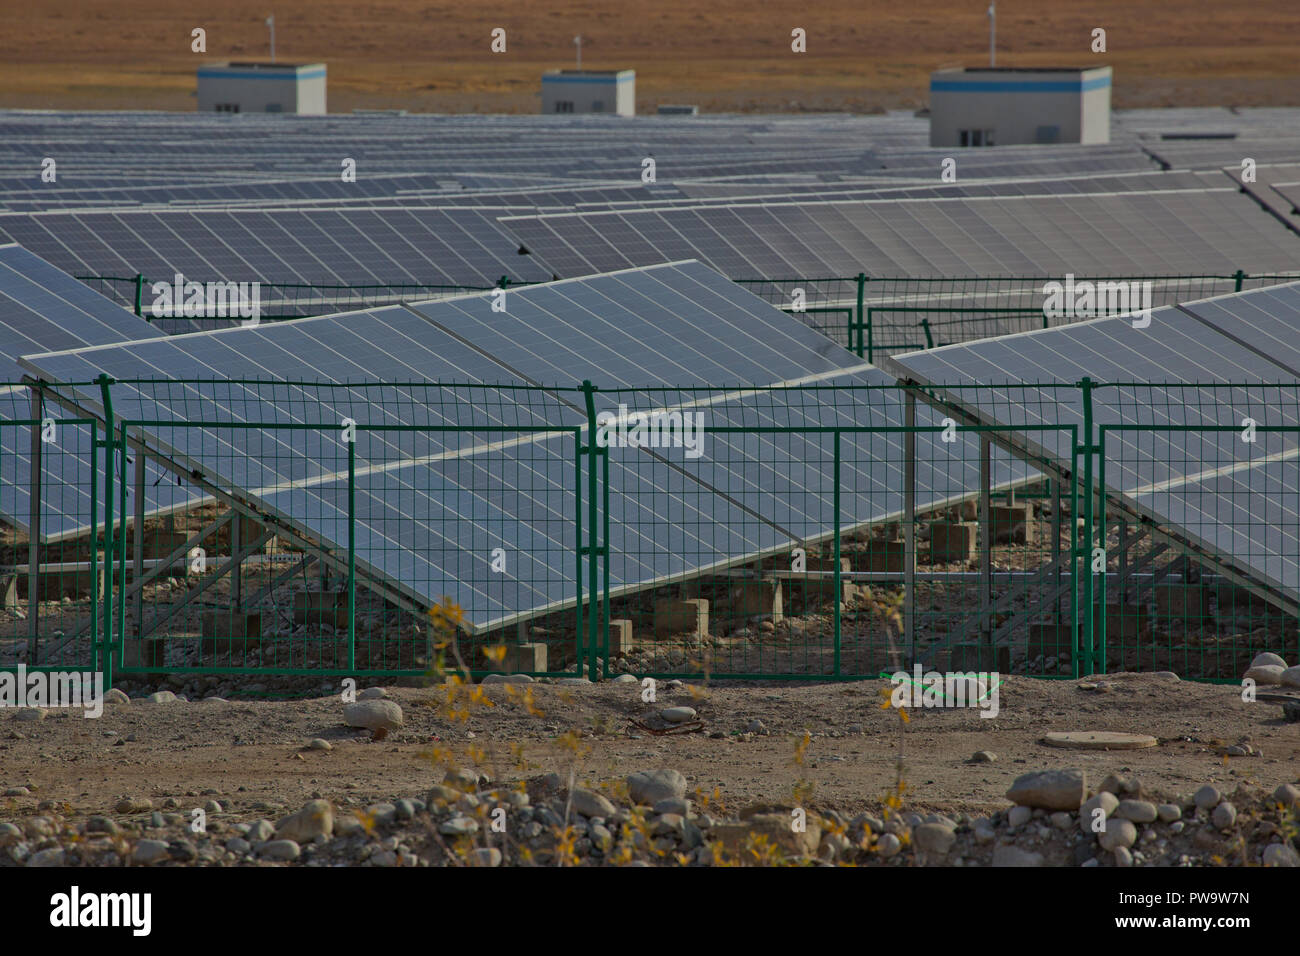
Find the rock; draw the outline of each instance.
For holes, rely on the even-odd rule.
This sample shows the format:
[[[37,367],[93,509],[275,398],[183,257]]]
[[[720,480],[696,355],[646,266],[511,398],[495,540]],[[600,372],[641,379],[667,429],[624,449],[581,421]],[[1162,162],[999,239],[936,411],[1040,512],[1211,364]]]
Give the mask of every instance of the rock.
[[[499,867],[502,862],[502,854],[501,850],[495,847],[475,848],[470,856],[470,865],[481,867]]]
[[[152,810],[153,806],[152,801],[147,798],[139,797],[124,797],[114,806],[114,812],[121,814],[143,813]]]
[[[160,690],[149,695],[143,699],[143,703],[156,704],[163,704],[174,703],[179,700],[173,692],[165,690]]]
[[[21,841],[23,835],[22,830],[12,823],[6,822],[0,822],[0,848],[2,848]]]
[[[246,839],[255,844],[263,843],[271,839],[274,833],[274,827],[268,820],[259,820],[251,824],[245,834]]]
[[[432,786],[426,798],[426,803],[430,806],[435,806],[442,803],[450,803],[456,801],[461,796],[461,792],[452,787],[441,784]]]
[[[1280,685],[1282,676],[1286,669],[1278,665],[1257,665],[1248,669],[1243,676],[1243,680],[1252,680],[1259,685]]]
[[[970,759],[970,763],[989,763],[996,762],[998,758],[997,754],[993,752],[985,750],[981,750],[974,753]]]
[[[1072,815],[1064,811],[1058,811],[1051,814],[1051,823],[1056,829],[1063,830],[1067,830],[1073,825],[1074,819]]]
[[[205,803],[204,810],[207,815],[217,815],[223,813],[223,808],[220,802],[213,800],[209,800]]]
[[[1141,789],[1140,782],[1134,777],[1124,777],[1114,774],[1109,774],[1103,780],[1099,787],[1099,792],[1108,792],[1120,796],[1129,796],[1135,798],[1140,795]]]
[[[143,839],[137,842],[132,854],[132,860],[136,863],[146,865],[170,858],[168,845],[165,841],[150,839]]]
[[[653,809],[655,815],[673,814],[685,817],[690,813],[690,801],[678,798],[669,798],[655,802]]]
[[[308,749],[316,751],[328,751],[332,750],[332,746],[330,742],[322,738],[313,738],[308,745]]]
[[[1135,861],[1132,853],[1127,847],[1119,846],[1114,849],[1113,853],[1116,865],[1120,867],[1131,867]]]
[[[652,806],[663,799],[682,799],[685,795],[687,782],[682,774],[673,769],[660,769],[633,773],[626,779],[630,797],[635,804]]]
[[[277,841],[292,841],[299,844],[311,843],[317,836],[332,836],[334,828],[334,812],[330,802],[322,799],[309,801],[301,810],[280,820],[276,826],[274,835]]]
[[[241,837],[234,837],[226,842],[225,847],[227,851],[237,856],[245,856],[251,852],[251,844],[245,839]]]
[[[456,816],[440,823],[439,832],[444,835],[456,837],[472,835],[478,831],[479,826],[476,820],[466,816]]]
[[[901,849],[901,842],[898,837],[891,833],[885,833],[878,838],[876,842],[877,853],[883,858],[888,859],[893,857],[898,854]]]
[[[1120,847],[1131,847],[1137,840],[1137,828],[1131,821],[1123,819],[1112,819],[1107,821],[1106,829],[1098,834],[1098,841],[1102,848],[1112,851]]]
[[[993,867],[1040,867],[1044,865],[1044,857],[1039,853],[1030,851],[1014,846],[1008,845],[995,848],[991,862]]]
[[[362,690],[358,696],[358,700],[364,701],[368,700],[387,699],[389,695],[385,689],[381,687],[372,687]]]
[[[371,700],[361,700],[345,706],[343,714],[345,723],[349,726],[363,728],[373,731],[384,730],[395,730],[403,726],[403,715],[400,706],[394,701],[383,699],[373,699]]]
[[[1019,828],[1032,819],[1033,813],[1032,809],[1026,806],[1015,806],[1008,811],[1007,820],[1008,826],[1013,829]]]
[[[1127,820],[1137,823],[1150,823],[1155,821],[1159,815],[1155,804],[1140,800],[1125,799],[1120,802],[1113,815],[1118,818]]]
[[[684,723],[696,719],[696,713],[695,709],[687,706],[676,706],[662,709],[658,714],[662,719],[671,723]]]
[[[612,680],[613,683],[640,683],[634,675],[625,673],[616,676]]]
[[[265,843],[260,847],[259,855],[266,859],[284,862],[292,861],[298,859],[301,854],[299,843],[289,839],[277,839]]]
[[[1181,817],[1181,811],[1180,807],[1174,804],[1160,804],[1157,808],[1157,814],[1160,821],[1168,823],[1178,821]]]
[[[118,688],[110,688],[104,695],[104,702],[108,704],[123,705],[130,704],[130,699],[128,695]]]
[[[587,818],[597,817],[603,819],[610,819],[615,812],[615,807],[609,800],[600,794],[586,789],[577,788],[570,792],[571,807],[578,813]]]
[[[45,720],[47,712],[45,708],[39,707],[22,707],[17,710],[13,719],[17,721],[30,722]]]
[[[1218,805],[1214,810],[1211,816],[1211,821],[1213,825],[1221,830],[1229,828],[1236,822],[1237,816],[1237,811],[1234,805],[1230,802],[1225,800]]]
[[[1263,652],[1256,656],[1252,661],[1250,667],[1265,666],[1278,666],[1286,669],[1287,663],[1283,658],[1276,654],[1269,652]]]
[[[1087,796],[1086,776],[1083,770],[1076,769],[1031,772],[1018,777],[1006,794],[1007,798],[1018,805],[1051,810],[1077,810]]]
[[[933,854],[937,856],[946,856],[951,849],[956,839],[956,835],[952,828],[939,823],[924,823],[913,830],[913,841],[916,847],[928,854]]]
[[[1217,806],[1221,799],[1221,793],[1213,786],[1207,784],[1196,791],[1193,800],[1196,807],[1200,809],[1209,810]]]
[[[22,797],[29,796],[30,792],[28,788],[24,786],[8,787],[3,792],[3,797]]]
[[[710,842],[716,841],[729,858],[741,860],[756,838],[766,838],[767,845],[775,848],[785,857],[815,857],[821,841],[821,827],[816,817],[809,814],[804,832],[795,832],[791,827],[791,817],[785,813],[757,813],[740,822],[716,824],[710,831]]]
[[[533,678],[526,674],[506,674],[493,673],[484,676],[480,683],[484,685],[513,684],[534,683]]]
[[[1175,834],[1183,832],[1185,825],[1184,821],[1178,820],[1170,824],[1170,831]]]
[[[121,831],[121,827],[114,821],[110,818],[98,815],[89,817],[86,824],[86,833],[102,833],[110,835],[118,835]]]
[[[746,732],[757,735],[769,735],[769,730],[760,719],[755,718],[749,721]]]
[[[445,774],[443,783],[462,792],[473,792],[479,787],[479,775],[475,772],[470,770],[454,768],[449,768]]]
[[[61,867],[65,865],[65,852],[63,848],[57,846],[38,851],[31,855],[27,860],[25,865],[29,867]]]
[[[1300,665],[1285,668],[1279,676],[1279,683],[1284,686],[1300,688]]]
[[[1267,867],[1282,867],[1291,868],[1300,867],[1300,854],[1294,848],[1287,844],[1275,843],[1265,848],[1262,857],[1262,864]]]
[[[1300,789],[1294,785],[1285,783],[1280,785],[1272,794],[1272,800],[1285,808],[1295,807],[1300,801]]]
[[[394,805],[397,819],[405,821],[413,819],[417,812],[416,803],[408,799],[398,799]]]

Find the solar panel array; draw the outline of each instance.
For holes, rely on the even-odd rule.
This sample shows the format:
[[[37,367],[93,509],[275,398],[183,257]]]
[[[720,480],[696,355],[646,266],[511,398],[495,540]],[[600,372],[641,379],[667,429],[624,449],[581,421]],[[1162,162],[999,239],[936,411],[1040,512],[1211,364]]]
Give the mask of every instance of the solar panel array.
[[[427,605],[451,593],[480,632],[573,601],[573,579],[554,557],[575,548],[572,440],[538,432],[537,416],[498,384],[572,385],[588,374],[614,386],[671,386],[684,379],[739,386],[702,406],[710,421],[766,424],[752,385],[816,381],[885,385],[890,379],[698,263],[683,263],[525,289],[512,293],[509,330],[484,296],[26,357],[24,367],[50,380],[76,381],[99,369],[117,378],[115,411],[121,417],[184,417],[202,393],[189,387],[156,394],[129,381],[150,376],[390,382],[412,379],[477,383],[488,390],[473,421],[448,421],[437,404],[413,403],[414,425],[470,424],[468,432],[365,432],[364,425],[392,421],[372,392],[359,385],[345,403],[357,425],[358,565],[364,573]],[[611,520],[621,543],[611,550],[614,591],[645,587],[831,534],[830,497],[774,493],[771,475],[794,466],[801,449],[775,440],[716,435],[717,451],[693,461],[681,450],[611,456]],[[150,425],[147,441],[183,469],[197,469],[264,513],[276,516],[334,548],[346,543],[346,474],[328,466],[337,459],[336,419],[303,419],[320,411],[293,385],[269,399],[266,388],[230,385],[221,404],[231,420],[324,425],[327,433],[248,431]],[[846,524],[878,520],[901,511],[902,437],[893,434],[886,454],[852,454],[853,437],[846,439]],[[808,406],[809,424],[902,425],[898,400],[853,408]],[[490,586],[488,525],[522,556],[513,573]],[[511,425],[514,446],[487,451],[486,425]],[[502,492],[527,493],[533,504],[529,513],[503,513]],[[994,482],[1024,480],[1028,469],[999,459]],[[551,423],[581,428],[587,416],[579,404],[560,402],[569,410]],[[70,390],[78,406],[101,413],[94,388]],[[919,491],[918,507],[950,494],[947,485]],[[719,492],[748,484],[748,493]],[[962,476],[972,490],[978,475]]]
[[[1135,511],[1173,528],[1189,543],[1300,601],[1300,436],[1291,431],[1260,431],[1255,442],[1241,441],[1243,416],[1269,426],[1300,427],[1300,411],[1260,385],[1282,384],[1294,387],[1300,374],[1300,284],[1287,284],[1155,311],[1147,328],[1135,328],[1131,318],[1100,319],[1072,326],[895,356],[884,364],[901,378],[934,388],[943,399],[974,414],[982,421],[1017,427],[1057,421],[1083,426],[1083,409],[1075,391],[999,384],[1017,381],[1075,383],[1085,376],[1115,384],[1094,392],[1093,417],[1097,425],[1149,425],[1151,432],[1114,430],[1107,434],[1107,487]],[[1026,433],[1023,443],[1068,468],[1072,451],[1055,432]],[[975,382],[995,387],[966,392],[954,387]],[[1241,387],[1226,395],[1214,383],[1231,383]]]

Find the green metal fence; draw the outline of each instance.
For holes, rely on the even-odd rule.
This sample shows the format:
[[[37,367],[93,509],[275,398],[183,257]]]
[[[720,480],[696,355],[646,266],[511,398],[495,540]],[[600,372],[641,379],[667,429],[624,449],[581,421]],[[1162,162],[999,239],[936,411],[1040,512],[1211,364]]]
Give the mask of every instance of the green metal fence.
[[[45,511],[38,541],[14,528],[3,573],[15,585],[0,619],[0,667],[87,668],[126,678],[153,674],[350,676],[423,674],[440,653],[481,673],[504,669],[548,676],[643,675],[846,680],[920,662],[928,667],[1074,677],[1123,669],[1174,670],[1188,678],[1235,681],[1260,651],[1297,658],[1300,385],[1067,384],[970,387],[1002,404],[995,424],[973,422],[933,393],[896,386],[603,389],[588,382],[565,388],[408,383],[360,384],[102,379],[92,384],[10,388],[1,426],[34,454],[0,462],[6,512],[30,507],[33,486]],[[146,466],[168,470],[207,495],[181,514],[146,514]],[[428,612],[446,594],[466,613],[457,638],[440,648]],[[107,409],[107,430],[83,408]]]
[[[871,363],[888,355],[1063,324],[1096,315],[1114,314],[1122,292],[1137,294],[1151,309],[1299,279],[1300,273],[1253,274],[1240,270],[1229,274],[1085,276],[886,277],[872,276],[770,279],[740,278],[733,281],[777,307],[791,314]],[[260,282],[260,318],[274,321],[524,285],[503,276],[492,286],[429,284],[365,284]],[[143,274],[131,277],[77,276],[93,288],[171,333],[228,326],[239,319],[204,316],[155,316],[150,281]],[[1050,284],[1060,283],[1059,310],[1050,300]]]

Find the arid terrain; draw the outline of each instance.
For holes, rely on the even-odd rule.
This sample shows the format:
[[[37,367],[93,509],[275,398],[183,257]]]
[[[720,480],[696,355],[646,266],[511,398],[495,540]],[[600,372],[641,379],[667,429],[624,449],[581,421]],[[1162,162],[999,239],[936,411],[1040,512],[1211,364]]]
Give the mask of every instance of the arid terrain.
[[[264,17],[274,8],[279,59],[325,61],[329,67],[329,109],[396,108],[433,112],[536,112],[541,71],[574,64],[573,36],[582,34],[584,67],[636,69],[639,112],[653,112],[656,103],[696,103],[705,111],[873,110],[924,106],[930,71],[944,65],[986,65],[989,57],[986,3],[927,0],[901,5],[876,0],[745,3],[735,0],[712,3],[559,0],[547,4],[487,1],[472,4],[435,0],[354,3],[350,0],[233,0],[223,3],[188,3],[169,0],[50,0],[37,4],[8,3],[0,43],[0,108],[193,110],[196,66],[204,61],[267,57],[270,48]],[[1212,105],[1263,106],[1300,104],[1300,6],[1286,0],[1208,4],[1195,0],[1000,3],[997,24],[998,66],[1109,64],[1115,69],[1114,104],[1117,108]],[[490,53],[490,31],[499,26],[507,31],[506,53]],[[791,30],[807,31],[807,53],[791,52]],[[206,54],[191,52],[191,31],[207,30]],[[1091,52],[1093,29],[1106,29],[1107,53]]]

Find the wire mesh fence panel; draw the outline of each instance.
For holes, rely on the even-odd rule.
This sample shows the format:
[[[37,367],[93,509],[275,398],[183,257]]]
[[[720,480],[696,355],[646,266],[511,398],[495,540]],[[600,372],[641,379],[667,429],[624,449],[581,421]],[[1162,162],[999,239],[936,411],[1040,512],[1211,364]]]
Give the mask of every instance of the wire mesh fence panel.
[[[1184,677],[1239,682],[1259,654],[1273,652],[1291,664],[1299,657],[1296,608],[1300,597],[1300,385],[1256,385],[1246,386],[1112,386],[1125,422],[1100,426],[1104,484],[1112,500],[1101,540],[1107,556],[1104,590],[1105,668],[1109,670],[1171,670]],[[1264,672],[1260,684],[1280,676]]]
[[[104,649],[101,643],[106,611],[102,529],[98,522],[103,470],[98,464],[102,434],[93,421],[41,403],[38,394],[27,387],[5,386],[0,389],[0,528],[0,565],[0,670],[95,670],[102,666]]]
[[[852,335],[857,321],[863,277],[835,278],[757,279],[735,279],[734,282],[775,307],[790,314],[844,347],[852,349]]]

